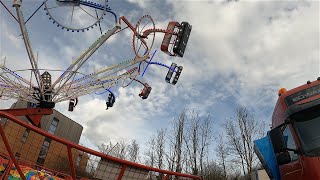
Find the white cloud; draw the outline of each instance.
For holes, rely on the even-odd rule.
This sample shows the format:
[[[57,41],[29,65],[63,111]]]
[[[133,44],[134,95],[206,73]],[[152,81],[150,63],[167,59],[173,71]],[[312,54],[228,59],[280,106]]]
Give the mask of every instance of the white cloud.
[[[282,85],[291,88],[296,86],[309,79],[315,79],[319,74],[319,8],[316,2],[311,3],[291,2],[286,3],[280,2],[243,2],[221,3],[217,2],[211,3],[193,1],[182,3],[172,2],[176,15],[177,19],[189,21],[193,26],[192,32],[187,49],[186,55],[187,67],[192,67],[192,70],[184,71],[182,77],[186,76],[194,81],[189,84],[213,80],[220,74],[225,81],[225,84],[221,84],[221,89],[225,90],[235,97],[239,104],[255,106],[256,102],[262,100],[265,94],[268,97],[276,97],[276,91],[271,95],[270,89],[274,90]],[[271,98],[267,103],[271,107],[275,98]]]
[[[79,104],[72,113],[67,111],[68,102],[64,102],[57,105],[58,110],[81,124],[84,128],[82,141],[91,146],[110,141],[116,141],[120,138],[139,139],[141,143],[160,127],[166,127],[172,117],[185,107],[199,109],[220,117],[226,116],[232,106],[239,105],[246,105],[265,116],[263,109],[271,110],[277,97],[277,89],[284,86],[289,89],[316,78],[319,74],[319,2],[289,2],[285,1],[255,2],[233,2],[229,3],[213,1],[157,1],[141,1],[129,0],[145,10],[131,9],[122,9],[129,21],[134,24],[142,15],[147,14],[153,16],[157,27],[165,29],[169,21],[188,21],[193,27],[184,58],[172,58],[160,52],[159,47],[164,34],[157,34],[154,48],[159,50],[154,60],[169,65],[174,62],[184,67],[178,83],[174,86],[168,84],[163,80],[167,72],[166,68],[153,65],[149,67],[146,75],[141,79],[151,85],[153,89],[147,100],[142,100],[138,95],[142,87],[138,84],[122,89],[113,88],[117,98],[115,106],[105,111],[105,102],[107,95],[97,96],[89,95],[79,98]],[[67,32],[56,28],[49,23],[44,25],[32,20],[38,26],[30,26],[30,35],[32,44],[39,50],[39,66],[55,69],[65,69],[71,62],[76,57],[95,41],[100,36],[97,28],[81,34]],[[116,35],[113,40],[107,42],[83,67],[82,72],[91,73],[94,66],[98,69],[132,58],[131,39],[133,34],[129,29]],[[19,31],[15,25],[6,21],[1,21],[1,56],[7,56],[9,67],[20,68],[30,67],[23,45],[22,40],[18,38]],[[165,2],[166,6],[154,6]],[[49,43],[44,43],[45,39],[49,39]],[[44,30],[46,35],[41,34]]]
[[[128,0],[128,2],[135,4],[136,4],[142,8],[143,8],[143,9],[147,7],[147,2],[149,1],[145,0]]]
[[[113,107],[105,111],[106,105],[106,101],[108,93],[99,96],[95,96],[93,100],[91,95],[79,98],[79,104],[72,113],[67,111],[67,103],[65,102],[59,104],[58,109],[64,114],[78,122],[80,124],[84,126],[84,130],[83,135],[89,139],[94,144],[98,145],[110,141],[114,142],[121,138],[144,139],[143,134],[148,134],[150,130],[149,129],[148,121],[152,121],[152,117],[156,116],[160,113],[163,113],[161,109],[169,102],[169,98],[164,95],[165,88],[159,84],[154,84],[152,92],[147,100],[142,100],[138,95],[142,87],[136,87],[120,88],[119,91],[115,91],[116,97],[116,101]]]

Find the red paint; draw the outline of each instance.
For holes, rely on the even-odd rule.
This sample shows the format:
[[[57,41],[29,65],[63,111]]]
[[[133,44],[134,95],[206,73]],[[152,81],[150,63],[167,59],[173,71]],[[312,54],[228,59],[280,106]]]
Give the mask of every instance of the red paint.
[[[281,178],[283,180],[293,180],[291,179],[300,180],[305,180],[309,179],[312,180],[320,179],[320,172],[319,168],[320,164],[320,157],[309,157],[303,154],[298,156],[298,160],[293,161],[287,164],[281,165],[279,167]],[[279,97],[274,110],[272,118],[272,128],[275,128],[284,123],[286,118],[286,111],[291,107],[288,107],[284,99],[290,95],[291,95],[301,91],[320,84],[319,80],[311,82],[310,84],[305,84],[301,86],[295,88],[286,92]],[[297,148],[302,148],[299,138],[292,124],[289,124],[291,134],[293,135],[294,142]],[[297,104],[302,104],[310,102],[320,98],[320,95],[315,95],[303,100],[296,103]]]
[[[6,179],[8,179],[8,176],[10,172],[11,168],[13,164],[12,160],[10,160],[6,168],[5,172],[2,176],[1,178]]]
[[[125,25],[126,23],[128,27],[133,31],[134,35],[137,35],[136,28],[134,27],[133,26],[124,16],[122,16],[119,18],[125,22]]]
[[[122,165],[121,171],[118,177],[118,180],[121,180],[123,176],[127,166],[126,165]]]
[[[75,179],[76,179],[76,175],[73,162],[72,153],[71,148],[68,144],[67,146],[68,154],[69,163],[71,171],[72,178]]]
[[[0,110],[1,111],[6,112],[12,115],[17,116],[24,116],[35,126],[40,127],[40,122],[43,114],[44,115],[50,115],[54,112],[53,111],[52,109],[44,108],[24,108],[20,109],[8,109]]]
[[[2,128],[2,126],[0,126],[0,133],[3,141],[8,152],[10,157],[13,162],[13,163],[15,166],[20,176],[20,178],[24,179],[22,180],[26,180],[26,179],[18,163],[17,162],[16,158],[14,156],[9,143]]]
[[[163,39],[161,46],[161,51],[162,51],[169,55],[173,56],[175,55],[168,51],[169,48],[169,45],[172,38],[172,36],[174,32],[175,27],[179,25],[179,23],[177,22],[169,22],[167,28],[166,32]]]
[[[68,148],[68,153],[71,152],[71,148],[73,148],[102,158],[115,162],[119,163],[126,166],[130,166],[142,169],[149,171],[153,171],[164,174],[176,176],[202,180],[203,179],[199,176],[174,172],[155,168],[148,166],[135,163],[125,160],[113,157],[93,150],[79,145],[67,140],[60,138],[49,133],[26,122],[19,119],[5,110],[0,110],[0,117],[3,117],[9,119],[18,124],[35,132],[67,146]],[[10,157],[15,161],[15,159],[10,148],[10,146],[7,141],[8,148],[7,146],[7,148],[11,153]],[[2,133],[1,136],[5,137],[3,130],[0,127]],[[69,161],[73,162],[72,160],[72,156],[69,155]]]
[[[164,176],[162,180],[168,180],[170,176],[169,175],[165,175],[167,176]]]

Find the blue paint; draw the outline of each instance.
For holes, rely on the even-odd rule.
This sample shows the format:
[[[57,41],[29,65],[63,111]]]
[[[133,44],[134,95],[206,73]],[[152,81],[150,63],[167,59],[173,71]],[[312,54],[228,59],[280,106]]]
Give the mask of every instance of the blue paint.
[[[143,77],[149,65],[157,51],[156,49],[153,54],[152,55],[152,56],[149,61],[145,69],[144,70],[143,75],[142,73],[142,77]],[[139,69],[141,64],[141,62],[139,65]]]
[[[80,3],[82,5],[83,5],[97,9],[101,10],[105,10],[103,9],[106,8],[106,12],[108,12],[114,15],[115,19],[115,22],[116,24],[118,19],[117,16],[111,9],[107,4],[105,8],[103,5],[102,5],[88,1],[81,0]]]
[[[112,88],[109,88],[104,91],[100,93],[97,93],[95,92],[96,95],[101,95],[106,93],[107,92],[111,93],[114,97],[115,97],[114,93],[110,90]]]
[[[154,64],[162,66],[172,70],[172,71],[176,72],[176,70],[175,69],[171,69],[170,66],[167,65],[162,63],[156,62],[151,62],[148,64]]]
[[[158,62],[151,62],[157,50],[155,50],[155,51],[150,59],[149,63],[148,61],[147,64],[147,65],[143,73],[142,74],[143,77],[149,65],[152,64],[159,65],[167,68],[173,70],[171,71],[176,72],[176,70],[175,69],[171,69],[171,67],[165,64]],[[139,66],[140,68],[140,64],[141,64],[140,62]]]
[[[274,153],[270,138],[269,131],[267,136],[260,139],[254,141],[254,147],[255,151],[264,167],[270,178],[271,179],[278,180],[282,179],[280,177],[279,166],[278,166],[275,153]]]

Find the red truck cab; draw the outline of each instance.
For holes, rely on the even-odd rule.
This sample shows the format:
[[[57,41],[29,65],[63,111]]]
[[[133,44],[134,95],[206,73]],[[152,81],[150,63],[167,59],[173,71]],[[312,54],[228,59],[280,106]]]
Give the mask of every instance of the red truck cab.
[[[284,89],[279,89],[279,97],[272,116],[272,129],[269,133],[279,170],[280,176],[282,180],[320,180],[320,77],[315,81],[311,82],[309,81],[305,84],[288,91]]]

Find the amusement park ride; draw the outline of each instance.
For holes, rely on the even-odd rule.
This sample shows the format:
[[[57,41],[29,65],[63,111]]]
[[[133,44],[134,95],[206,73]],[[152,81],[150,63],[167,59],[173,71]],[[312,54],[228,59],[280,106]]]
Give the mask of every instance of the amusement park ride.
[[[185,51],[192,27],[188,22],[169,22],[166,30],[156,28],[153,18],[149,15],[145,15],[140,18],[136,24],[132,24],[125,16],[118,17],[109,5],[108,0],[46,0],[39,4],[39,8],[25,21],[22,11],[23,7],[22,0],[13,0],[13,6],[16,12],[15,16],[6,5],[0,0],[2,5],[19,25],[22,37],[32,69],[23,70],[30,71],[30,77],[23,77],[19,75],[17,71],[10,69],[3,64],[0,67],[0,99],[13,99],[25,101],[31,103],[32,107],[24,109],[14,109],[0,110],[0,116],[7,118],[23,126],[47,137],[55,140],[66,145],[68,150],[71,171],[70,176],[74,179],[78,179],[76,176],[71,155],[71,149],[75,149],[101,157],[120,163],[122,168],[117,179],[122,179],[127,166],[136,167],[165,174],[164,180],[172,176],[179,176],[192,179],[202,179],[199,177],[157,169],[113,158],[86,148],[69,143],[39,129],[42,116],[52,114],[52,110],[58,102],[69,101],[68,111],[73,111],[74,107],[78,104],[78,97],[93,93],[98,94],[109,93],[106,103],[107,109],[113,106],[116,100],[115,94],[111,91],[111,87],[116,87],[118,86],[127,87],[134,81],[144,86],[139,95],[142,99],[147,99],[152,89],[149,84],[138,79],[140,75],[143,76],[149,65],[153,64],[168,68],[168,72],[165,77],[165,81],[171,84],[176,85],[183,68],[174,63],[169,66],[159,62],[152,61],[156,52],[151,53],[155,40],[155,34],[160,33],[164,34],[160,50],[170,56],[183,57]],[[88,31],[98,26],[100,30],[100,37],[75,59],[68,68],[62,71],[58,78],[51,81],[50,70],[43,72],[43,69],[39,68],[28,34],[26,24],[40,9],[44,9],[45,13],[56,27],[69,32],[79,33]],[[132,59],[109,66],[89,74],[80,73],[81,68],[110,37],[127,29],[132,32],[132,48],[134,55]],[[11,151],[3,130],[0,126],[0,133],[8,152],[10,159],[16,168],[21,178],[26,179],[25,175],[19,167],[19,164]],[[105,33],[102,31],[101,24],[106,14],[112,15],[112,26]],[[31,125],[20,120],[14,116],[24,116],[30,121]],[[76,19],[81,17],[81,23]]]
[[[51,83],[51,77],[43,78],[40,72],[31,44],[21,9],[22,1],[14,1],[14,6],[17,12],[17,18],[14,18],[18,21],[31,66],[30,70],[35,81],[29,80],[22,77],[2,64],[1,69],[1,97],[8,99],[16,99],[34,103],[35,107],[46,108],[54,108],[55,103],[70,100],[69,110],[72,111],[80,96],[97,92],[101,92],[102,89],[111,94],[112,98],[108,98],[107,106],[111,108],[116,98],[109,88],[119,85],[121,81],[129,80],[138,82],[145,87],[139,95],[142,99],[146,99],[150,93],[151,89],[148,83],[144,83],[137,79],[139,75],[143,72],[142,76],[149,65],[154,64],[168,68],[168,72],[165,78],[167,83],[176,84],[182,71],[182,66],[178,66],[175,62],[170,66],[157,62],[151,62],[154,54],[150,57],[155,38],[155,33],[164,33],[164,37],[161,46],[161,50],[171,56],[176,56],[183,57],[191,30],[190,24],[186,22],[169,22],[167,29],[156,29],[154,19],[148,15],[142,16],[138,21],[136,25],[131,24],[126,17],[122,16],[118,18],[108,5],[106,1],[102,4],[84,0],[59,0],[51,1],[47,0],[42,3],[46,14],[55,25],[63,30],[74,32],[83,32],[88,31],[96,26],[100,27],[100,22],[106,13],[111,13],[114,17],[114,27],[110,29],[99,37],[89,48],[79,55],[79,56],[57,79]],[[89,74],[78,73],[80,69],[90,58],[110,37],[126,29],[128,27],[132,33],[132,45],[135,56],[131,59],[99,70]],[[82,13],[94,21],[80,26],[75,23],[75,16]],[[67,15],[60,15],[61,11],[67,13]],[[130,83],[126,85],[123,83],[122,87],[127,87]]]

